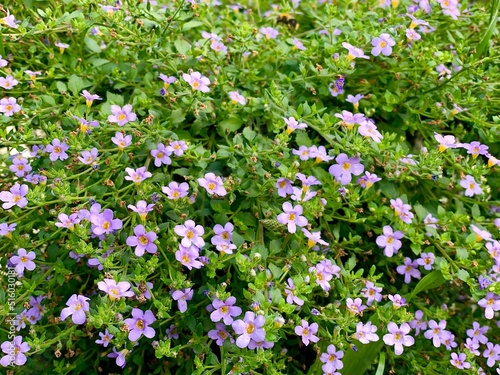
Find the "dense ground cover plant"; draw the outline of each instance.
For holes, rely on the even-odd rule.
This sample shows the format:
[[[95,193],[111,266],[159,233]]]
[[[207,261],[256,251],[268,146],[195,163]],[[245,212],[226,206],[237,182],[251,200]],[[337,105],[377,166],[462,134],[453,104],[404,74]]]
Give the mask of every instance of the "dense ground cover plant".
[[[498,49],[493,40],[500,1],[313,1],[232,3],[185,1],[157,2],[37,1],[6,1],[0,9],[0,139],[4,151],[0,173],[0,262],[4,278],[0,292],[2,366],[13,373],[75,374],[80,373],[213,374],[413,374],[496,373],[500,355],[497,312],[500,308],[500,241],[498,110]]]

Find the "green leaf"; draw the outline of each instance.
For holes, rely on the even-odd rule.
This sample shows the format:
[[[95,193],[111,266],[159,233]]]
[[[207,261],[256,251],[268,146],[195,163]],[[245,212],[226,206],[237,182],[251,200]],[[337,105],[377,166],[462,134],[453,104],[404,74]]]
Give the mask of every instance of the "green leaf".
[[[255,137],[258,134],[249,128],[247,127],[243,129],[242,133],[245,138],[249,141],[252,141]]]
[[[101,49],[97,42],[92,38],[90,37],[85,37],[84,40],[84,42],[87,47],[92,52],[96,53],[100,53],[101,51]]]
[[[75,75],[71,75],[68,81],[68,87],[72,94],[76,96],[80,93],[84,86],[83,80],[79,77]]]
[[[219,125],[220,128],[224,133],[229,132],[233,132],[237,130],[243,125],[243,121],[239,118],[237,117],[233,117],[222,121]]]
[[[480,210],[478,205],[476,204],[475,203],[472,207],[471,212],[473,218],[476,219],[480,216]]]
[[[491,4],[490,22],[485,34],[479,43],[474,56],[475,59],[479,59],[482,54],[488,46],[490,39],[496,29],[496,25],[498,21],[498,15],[500,8],[500,0],[494,0]]]
[[[67,88],[66,84],[60,81],[57,81],[56,84],[56,86],[58,90],[60,93],[67,92]]]
[[[203,25],[203,22],[197,20],[193,20],[184,24],[182,28],[183,31],[186,31]]]
[[[411,299],[416,295],[421,292],[426,290],[435,288],[443,284],[446,280],[438,269],[430,273],[421,279],[414,289],[410,296],[407,299],[408,302]]]
[[[186,40],[182,39],[177,39],[174,43],[175,46],[177,50],[180,54],[186,55],[189,50],[190,50],[191,46]]]
[[[182,108],[178,108],[171,112],[171,123],[175,125],[175,124],[179,124],[183,122],[185,119],[185,117],[184,112]]]

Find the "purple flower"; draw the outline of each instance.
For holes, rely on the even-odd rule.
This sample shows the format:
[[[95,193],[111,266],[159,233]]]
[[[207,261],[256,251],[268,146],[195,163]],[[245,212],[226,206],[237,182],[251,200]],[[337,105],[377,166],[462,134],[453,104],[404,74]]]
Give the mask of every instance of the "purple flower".
[[[109,234],[116,230],[121,229],[123,224],[121,220],[113,218],[114,214],[111,209],[105,209],[102,214],[96,214],[94,213],[90,215],[90,220],[93,225],[92,230],[93,233],[98,236],[105,234]]]
[[[130,204],[127,207],[133,211],[139,214],[140,217],[142,221],[146,221],[147,213],[153,211],[155,205],[153,204],[147,204],[147,202],[143,200],[141,200],[137,202],[137,206]]]
[[[292,181],[286,178],[279,178],[277,181],[275,186],[278,190],[278,195],[284,198],[293,193],[292,182]]]
[[[302,231],[304,234],[308,239],[308,248],[312,248],[314,246],[318,243],[325,246],[329,246],[329,244],[323,240],[321,238],[321,232],[319,231],[311,233],[307,229],[303,228],[302,227]]]
[[[175,324],[171,324],[166,330],[166,334],[168,338],[173,339],[177,339],[179,338],[179,334],[177,330],[177,328]]]
[[[119,367],[124,368],[126,364],[126,361],[125,356],[131,351],[127,349],[126,348],[121,350],[122,351],[117,352],[116,347],[113,347],[113,352],[108,354],[107,357],[110,358],[116,358],[116,363]]]
[[[80,222],[79,214],[77,213],[72,214],[69,216],[63,213],[59,213],[58,218],[59,222],[56,222],[55,225],[56,227],[65,228],[72,230],[74,229],[74,226]]]
[[[78,158],[83,164],[88,165],[92,164],[96,159],[98,156],[98,152],[97,148],[93,147],[90,151],[86,150],[81,152],[81,156],[78,157]]]
[[[28,192],[28,186],[23,184],[23,185],[16,183],[11,188],[9,192],[5,191],[0,192],[0,200],[4,202],[2,205],[2,209],[9,209],[16,205],[21,208],[25,207],[28,203],[28,201],[25,197]]]
[[[178,236],[182,236],[183,238],[181,242],[182,246],[187,248],[193,245],[201,249],[205,244],[205,243],[202,237],[204,233],[204,228],[200,225],[196,225],[193,220],[188,220],[182,225],[177,225],[174,227],[174,231]]]
[[[208,87],[210,84],[210,80],[206,77],[202,75],[198,72],[193,72],[189,74],[184,73],[182,76],[185,81],[191,86],[194,91],[200,91],[204,93],[206,93],[210,91],[209,87]]]
[[[12,114],[19,112],[21,109],[21,107],[17,102],[16,98],[12,97],[8,97],[10,98],[4,98],[0,99],[0,113],[3,113],[3,115],[9,117],[14,115]]]
[[[351,298],[347,298],[346,303],[347,307],[351,313],[362,316],[362,312],[366,309],[366,305],[362,305],[362,301],[359,297],[354,300]]]
[[[466,175],[464,179],[460,180],[460,186],[466,189],[465,194],[465,196],[469,196],[470,197],[475,195],[479,195],[483,194],[483,191],[479,184],[475,182],[474,178],[470,175]]]
[[[185,182],[179,184],[176,182],[170,182],[168,186],[169,187],[162,187],[162,192],[166,194],[168,199],[175,200],[184,197],[188,195],[189,185]]]
[[[33,261],[37,255],[31,250],[28,254],[24,248],[19,248],[17,254],[10,258],[10,263],[15,266],[15,269],[18,274],[21,275],[23,274],[25,269],[30,271],[34,270],[36,266]]]
[[[25,353],[30,350],[30,346],[26,342],[22,342],[22,336],[15,336],[12,340],[4,341],[1,345],[1,349],[6,355],[0,359],[0,364],[5,367],[8,367],[14,365],[21,366],[25,364],[27,360]]]
[[[66,303],[67,307],[62,309],[60,319],[65,320],[68,316],[72,315],[72,320],[74,324],[83,324],[86,319],[85,311],[89,311],[89,304],[87,301],[90,299],[84,296],[73,294]]]
[[[187,301],[191,300],[193,296],[193,291],[190,287],[186,289],[182,290],[177,290],[172,293],[172,298],[178,302],[178,307],[180,312],[183,313],[187,310]]]
[[[117,300],[123,297],[133,297],[134,295],[133,291],[130,290],[131,287],[130,283],[125,281],[116,283],[115,279],[105,279],[97,283],[99,290],[103,291],[108,294],[108,295],[111,300]]]
[[[336,181],[341,183],[342,185],[346,185],[350,183],[353,175],[357,176],[364,172],[364,168],[363,164],[359,163],[360,159],[359,157],[348,158],[346,154],[342,153],[336,157],[337,164],[332,165],[329,169],[329,173],[334,177]]]
[[[261,315],[255,316],[255,313],[249,311],[245,313],[243,320],[237,320],[232,323],[232,327],[236,334],[240,335],[236,340],[236,345],[240,348],[244,348],[248,346],[251,340],[258,342],[265,341],[265,331],[261,328],[265,323],[265,317]]]
[[[348,50],[348,60],[353,60],[357,58],[369,59],[369,56],[366,56],[363,51],[359,48],[355,47],[350,44],[346,42],[342,42],[342,46]]]
[[[356,326],[356,332],[354,336],[357,340],[364,344],[368,344],[371,341],[375,342],[379,340],[379,336],[374,333],[377,331],[377,327],[370,322],[367,322],[365,326],[362,322],[358,322]]]
[[[236,297],[231,296],[225,300],[227,301],[223,301],[216,299],[212,302],[213,310],[210,317],[213,322],[218,322],[223,319],[225,325],[231,325],[233,322],[233,318],[241,314],[242,312],[241,308],[236,306],[232,306],[236,303]]]
[[[456,140],[454,136],[450,135],[443,136],[437,133],[434,133],[434,137],[439,144],[439,151],[442,152],[446,150],[448,148],[454,148],[458,147],[457,141]]]
[[[216,224],[213,229],[215,235],[211,238],[211,242],[214,246],[215,245],[219,244],[221,242],[230,243],[232,240],[232,235],[234,228],[233,224],[229,222],[227,223],[226,223],[224,227],[220,224]]]
[[[244,96],[243,96],[237,91],[229,91],[228,94],[233,104],[235,104],[240,103],[238,104],[244,105],[246,104],[246,100]]]
[[[224,342],[229,337],[231,342],[234,342],[225,328],[224,324],[220,323],[216,323],[216,329],[208,331],[208,337],[213,340],[216,340],[216,344],[219,346],[222,346]]]
[[[423,317],[423,313],[420,309],[415,312],[415,319],[409,322],[410,327],[415,330],[415,335],[417,336],[420,332],[420,330],[426,330],[427,328],[427,323],[422,319]]]
[[[130,330],[128,336],[129,340],[133,342],[139,340],[142,335],[148,338],[153,338],[155,335],[155,330],[148,326],[156,321],[156,319],[150,309],[144,312],[140,309],[134,308],[132,311],[132,318],[125,319],[124,323],[127,324]]]
[[[304,300],[300,299],[296,294],[296,290],[293,279],[289,278],[287,280],[287,286],[286,286],[284,291],[286,295],[286,302],[289,304],[295,304],[299,306],[301,306],[304,304]]]
[[[398,294],[393,295],[389,294],[388,297],[393,303],[394,310],[395,309],[399,309],[399,308],[407,305],[406,302],[405,298],[402,297]]]
[[[86,133],[90,134],[92,128],[100,126],[98,121],[87,121],[86,119],[75,116],[72,116],[72,118],[77,120],[78,121],[80,126],[80,130],[82,133]]]
[[[96,340],[95,342],[104,346],[105,347],[107,347],[114,336],[108,332],[108,329],[106,329],[104,333],[100,332],[99,333],[100,339]]]
[[[304,345],[308,346],[310,342],[311,342],[315,343],[319,341],[319,338],[314,335],[318,332],[318,328],[319,328],[317,323],[312,323],[310,326],[307,321],[303,320],[302,321],[301,325],[297,326],[296,326],[294,330],[297,335],[300,336]]]
[[[295,130],[299,129],[303,129],[307,128],[307,124],[303,123],[299,123],[294,117],[289,117],[288,119],[284,117],[282,118],[284,119],[286,126],[287,124],[287,130],[286,130],[288,134],[292,133]]]
[[[17,225],[16,223],[9,224],[5,223],[0,223],[0,236],[5,236],[9,238],[12,238],[12,233],[15,229]]]
[[[211,49],[217,52],[221,52],[224,54],[228,53],[227,52],[227,48],[221,41],[217,40],[212,40],[210,46]]]
[[[371,52],[373,56],[377,56],[381,53],[385,56],[389,56],[392,52],[392,48],[395,44],[395,42],[390,35],[386,33],[382,33],[379,37],[375,37],[372,41],[371,43],[374,48],[372,48]]]
[[[500,310],[500,299],[498,295],[492,292],[488,292],[485,297],[479,301],[478,300],[478,305],[481,307],[485,308],[485,317],[488,319],[492,319],[494,316],[494,312]]]
[[[312,157],[310,148],[306,146],[300,146],[298,150],[294,149],[292,151],[293,154],[299,156],[300,158],[300,160],[304,161],[308,160]]]
[[[137,118],[136,114],[132,110],[132,104],[128,104],[122,107],[115,105],[111,105],[111,109],[112,115],[108,115],[108,121],[112,123],[117,123],[118,126],[123,126],[129,122],[135,121]]]
[[[169,86],[176,81],[176,78],[172,76],[167,76],[163,74],[160,73],[159,76],[160,79],[163,80],[164,84],[164,88],[167,89],[168,89]]]
[[[45,151],[46,151],[50,153],[49,158],[51,161],[61,160],[65,160],[69,157],[67,153],[66,152],[69,148],[69,146],[65,143],[56,138],[56,139],[53,140],[51,144],[50,144],[45,147]]]
[[[483,357],[487,359],[487,364],[490,368],[491,367],[495,366],[495,362],[499,360],[500,360],[500,346],[497,344],[493,345],[493,343],[489,342],[485,345],[487,345],[487,349],[483,352]]]
[[[337,370],[343,369],[343,362],[340,360],[344,357],[344,353],[341,349],[337,351],[335,346],[331,343],[327,348],[327,353],[322,353],[319,359],[323,363],[322,370],[326,373],[333,373]]]
[[[431,270],[434,263],[434,261],[435,257],[433,253],[429,252],[430,253],[421,253],[420,258],[416,260],[417,264],[424,267],[424,269],[429,270]]]
[[[157,145],[157,149],[153,150],[150,151],[151,156],[155,158],[154,163],[156,167],[161,167],[162,164],[169,165],[171,164],[171,160],[169,156],[171,155],[173,151],[171,147],[172,146],[166,146],[162,143],[158,143]]]
[[[362,296],[366,298],[367,298],[367,306],[371,306],[374,300],[375,301],[380,302],[382,298],[382,294],[379,292],[383,291],[381,287],[377,287],[373,282],[369,281],[367,281],[364,288],[361,291]]]
[[[278,222],[282,224],[286,224],[290,233],[296,233],[296,226],[305,227],[308,223],[307,219],[303,216],[301,216],[304,208],[300,205],[296,205],[294,208],[291,203],[285,202],[282,206],[284,213],[279,214],[277,217]]]
[[[260,34],[266,37],[266,39],[274,39],[279,35],[279,31],[271,27],[261,27],[259,30]]]
[[[421,273],[418,269],[418,264],[417,260],[413,261],[410,258],[406,257],[403,265],[397,266],[396,271],[400,274],[405,276],[404,282],[407,283],[407,284],[411,282],[411,277],[419,279],[421,277]]]
[[[187,144],[183,141],[172,141],[169,146],[173,149],[173,152],[175,156],[181,156],[185,153],[183,152],[188,149],[188,148]]]
[[[442,342],[441,340],[446,327],[446,320],[441,320],[438,324],[435,320],[430,320],[428,324],[428,328],[430,328],[425,332],[424,333],[424,337],[428,339],[432,339],[433,340],[433,344],[436,348],[440,346]]]
[[[0,87],[1,87],[7,90],[10,90],[19,83],[13,76],[9,75],[4,78],[5,77],[0,77]]]
[[[377,130],[377,126],[370,120],[368,121],[363,121],[358,128],[358,133],[363,136],[372,138],[373,142],[380,143],[383,138],[383,135]]]
[[[415,216],[410,212],[411,206],[408,204],[404,204],[402,200],[399,198],[395,199],[391,199],[390,202],[392,206],[394,209],[395,216],[399,217],[404,223],[411,224],[413,216]]]
[[[139,168],[135,170],[131,168],[125,168],[125,170],[128,174],[128,176],[125,176],[125,180],[133,181],[133,182],[137,184],[143,181],[148,178],[152,177],[152,173],[147,171],[146,166]]]
[[[354,96],[350,94],[348,95],[347,96],[346,101],[352,103],[355,109],[357,109],[359,105],[359,101],[365,96],[361,94],[357,94]]]
[[[199,256],[199,249],[195,246],[184,247],[181,243],[178,249],[175,254],[175,257],[179,262],[190,270],[193,268],[199,269],[204,265],[198,260]]]
[[[458,353],[452,353],[450,363],[455,367],[459,369],[467,369],[471,367],[471,364],[468,362],[466,362],[466,355],[465,353],[461,353],[457,354]]]
[[[157,246],[153,243],[157,238],[156,233],[152,231],[146,232],[144,225],[137,225],[134,229],[135,236],[129,236],[126,241],[127,245],[135,248],[134,252],[136,256],[142,256],[145,251],[154,255],[157,251]]]
[[[402,323],[400,328],[393,322],[388,323],[388,332],[390,333],[384,335],[383,339],[385,344],[395,347],[395,354],[400,356],[403,352],[403,346],[409,346],[413,345],[415,341],[414,338],[408,335],[411,329],[407,323]]]
[[[23,177],[32,170],[32,168],[29,163],[27,159],[19,155],[13,159],[13,164],[9,167],[10,171],[11,171],[16,174],[17,177]]]
[[[296,38],[294,38],[293,41],[294,47],[299,50],[306,50],[306,48],[300,40]]]
[[[371,172],[366,171],[364,176],[360,177],[357,181],[357,182],[361,187],[369,189],[374,183],[383,180],[380,178],[375,174],[369,173]]]
[[[128,135],[124,136],[125,135],[120,132],[116,132],[114,137],[111,138],[112,142],[117,145],[120,150],[122,150],[126,147],[130,145],[132,140],[132,135]]]
[[[219,196],[225,196],[227,193],[223,185],[223,181],[222,181],[221,177],[217,176],[213,173],[208,173],[202,178],[198,178],[197,180],[200,186],[206,189],[207,193],[211,195],[215,194]]]
[[[102,100],[102,99],[99,95],[93,94],[92,94],[86,90],[83,90],[81,94],[81,95],[85,97],[87,107],[90,107],[92,104],[94,100]]]
[[[379,247],[384,248],[384,254],[389,257],[391,257],[398,252],[402,245],[400,239],[404,237],[404,233],[400,231],[393,232],[393,229],[389,226],[383,226],[383,234],[377,237],[376,242]]]

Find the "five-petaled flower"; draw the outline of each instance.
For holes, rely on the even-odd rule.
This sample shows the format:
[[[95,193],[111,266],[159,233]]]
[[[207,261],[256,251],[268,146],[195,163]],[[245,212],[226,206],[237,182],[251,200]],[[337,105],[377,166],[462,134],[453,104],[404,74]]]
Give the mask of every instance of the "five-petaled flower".
[[[282,224],[286,224],[290,233],[296,233],[296,226],[305,227],[308,223],[307,219],[302,215],[303,211],[303,207],[300,205],[296,205],[294,208],[290,202],[284,202],[282,206],[284,212],[278,215],[277,220]]]
[[[113,114],[108,116],[108,121],[112,123],[117,123],[118,126],[123,126],[129,122],[134,122],[137,118],[136,114],[132,110],[132,104],[126,104],[125,106],[121,107],[117,105],[111,105],[110,109]]]
[[[137,308],[132,309],[132,318],[125,319],[124,323],[127,324],[130,330],[128,336],[129,340],[133,342],[139,340],[142,335],[148,338],[153,338],[155,335],[155,330],[148,326],[157,320],[151,310],[148,310],[144,312]]]
[[[303,344],[307,346],[311,342],[315,343],[319,341],[319,337],[315,335],[318,331],[319,327],[317,323],[313,323],[309,325],[309,324],[306,320],[302,320],[301,325],[297,326],[296,326],[294,330],[297,335],[301,337]]]
[[[73,294],[69,299],[66,304],[68,307],[64,308],[61,312],[60,320],[65,320],[70,315],[74,324],[83,324],[86,319],[85,311],[89,312],[89,304],[87,301],[90,299],[84,296]]]

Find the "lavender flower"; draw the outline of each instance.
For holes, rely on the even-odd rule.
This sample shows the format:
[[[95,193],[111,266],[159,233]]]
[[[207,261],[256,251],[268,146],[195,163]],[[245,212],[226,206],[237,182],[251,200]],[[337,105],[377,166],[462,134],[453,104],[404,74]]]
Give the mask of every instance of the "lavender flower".
[[[198,260],[199,256],[199,251],[196,246],[184,247],[181,243],[178,249],[175,254],[175,257],[179,262],[190,270],[193,268],[199,269],[204,265]]]
[[[97,283],[99,290],[103,291],[108,294],[109,298],[112,300],[118,300],[122,297],[133,297],[134,295],[133,291],[130,290],[131,286],[129,282],[124,281],[116,283],[115,279],[105,279]]]
[[[381,287],[377,287],[373,282],[369,281],[367,281],[364,288],[361,291],[362,296],[366,298],[367,298],[367,306],[371,306],[374,300],[375,301],[380,302],[382,298],[382,294],[379,292],[383,291]]]
[[[174,231],[178,236],[182,236],[183,238],[181,242],[182,246],[187,248],[193,245],[201,249],[205,244],[205,243],[202,237],[204,233],[204,228],[200,225],[196,225],[193,220],[188,220],[182,225],[177,225],[174,227]]]
[[[85,97],[87,107],[90,107],[92,104],[94,100],[102,100],[102,99],[99,95],[93,94],[92,94],[86,90],[83,90],[81,94],[81,95]]]
[[[25,269],[30,271],[34,270],[36,266],[33,261],[37,255],[31,250],[28,254],[24,248],[19,248],[17,254],[10,258],[10,263],[14,266],[16,271],[18,275],[22,275]]]
[[[81,156],[78,157],[78,158],[83,164],[88,165],[93,164],[93,163],[96,159],[98,156],[98,152],[97,148],[93,147],[90,151],[86,150],[81,152]]]
[[[244,348],[248,346],[251,340],[258,342],[265,341],[265,332],[262,328],[265,322],[265,317],[261,315],[255,316],[255,313],[249,311],[245,313],[243,320],[237,320],[232,323],[232,327],[236,334],[240,335],[236,340],[236,345],[240,348]]]
[[[307,321],[303,320],[302,321],[301,325],[297,326],[296,326],[294,330],[297,335],[300,336],[304,345],[308,346],[310,342],[311,342],[315,343],[319,341],[319,339],[315,334],[317,333],[318,329],[319,328],[317,323],[312,323],[310,326]]]
[[[112,210],[108,209],[105,209],[102,214],[96,213],[92,213],[90,216],[90,220],[93,225],[92,227],[92,231],[95,235],[99,236],[105,234],[109,234],[116,230],[121,229],[123,224],[121,220],[113,218],[114,214]]]
[[[132,311],[132,318],[125,319],[125,324],[127,324],[130,329],[128,336],[129,340],[133,342],[139,340],[142,335],[148,338],[153,338],[155,335],[155,330],[148,326],[156,321],[156,319],[150,309],[144,312],[140,309],[134,308]]]
[[[56,227],[65,228],[72,230],[74,230],[74,226],[80,222],[79,214],[77,213],[72,214],[69,216],[63,213],[59,213],[58,218],[59,222],[56,222],[55,225]]]
[[[496,294],[492,292],[488,292],[484,298],[480,300],[479,300],[477,304],[481,307],[485,308],[485,317],[488,319],[492,319],[494,316],[494,312],[500,310],[500,297]]]
[[[335,346],[331,343],[327,348],[327,353],[322,353],[319,359],[323,363],[322,370],[326,373],[333,373],[337,370],[343,369],[343,362],[340,360],[344,357],[344,353],[341,349],[337,351]]]
[[[234,342],[225,328],[224,324],[220,323],[216,323],[216,329],[208,331],[208,337],[213,340],[216,340],[216,344],[219,346],[222,346],[225,340],[229,338],[231,342]]]
[[[395,355],[401,355],[403,352],[403,346],[409,346],[413,345],[415,341],[414,338],[408,335],[411,329],[407,323],[402,323],[399,328],[393,321],[388,324],[388,329],[389,333],[383,336],[383,340],[386,345],[395,346]]]
[[[162,164],[169,165],[171,164],[171,160],[169,156],[171,155],[173,151],[171,147],[172,146],[166,146],[162,143],[158,143],[156,149],[150,152],[151,156],[155,158],[154,163],[156,167],[161,167]]]
[[[155,204],[147,204],[147,202],[143,200],[141,200],[137,202],[137,206],[130,204],[127,207],[138,214],[142,221],[146,221],[147,213],[153,211]]]
[[[218,322],[223,319],[225,325],[231,325],[233,322],[233,318],[241,314],[242,312],[241,308],[233,305],[236,303],[236,297],[231,296],[225,300],[227,301],[222,301],[216,298],[212,303],[213,311],[210,316],[211,320],[214,322]]]
[[[359,157],[348,158],[346,154],[342,153],[336,157],[337,164],[332,165],[329,169],[329,173],[334,177],[336,181],[341,183],[342,185],[346,185],[350,183],[353,175],[357,176],[364,172],[364,168],[363,164],[359,163],[360,159]]]
[[[295,304],[299,306],[301,306],[304,304],[304,300],[300,299],[296,294],[296,290],[293,279],[289,278],[287,280],[287,286],[286,286],[284,291],[286,295],[286,302],[289,304]]]
[[[289,134],[298,129],[303,129],[307,128],[307,124],[303,123],[299,123],[294,117],[289,117],[288,119],[284,117],[282,118],[284,119],[286,126],[287,124],[287,128],[286,132]]]
[[[69,148],[69,146],[65,143],[56,138],[52,142],[52,143],[46,146],[45,150],[50,153],[49,158],[52,161],[61,160],[65,160],[69,157],[67,153],[66,152]]]
[[[375,342],[379,340],[379,336],[375,333],[377,330],[377,326],[373,325],[371,322],[367,322],[365,326],[362,322],[358,322],[356,326],[356,332],[354,336],[357,340],[364,344],[367,344],[372,341]]]
[[[179,183],[173,181],[169,183],[168,187],[162,187],[162,192],[166,194],[168,199],[175,200],[182,198],[188,195],[189,187],[189,185],[185,182],[179,184]]]
[[[308,223],[307,219],[302,215],[303,209],[301,205],[296,205],[294,208],[291,203],[285,202],[282,206],[284,213],[279,214],[277,217],[278,222],[282,224],[287,224],[289,233],[296,233],[296,226],[305,227]]]
[[[392,46],[394,46],[395,42],[390,35],[386,33],[381,33],[380,37],[376,37],[373,39],[371,43],[374,48],[372,48],[371,52],[373,56],[378,56],[381,52],[384,56],[388,56],[391,55],[392,51]]]
[[[211,195],[217,194],[219,196],[224,196],[227,194],[226,190],[223,185],[223,181],[222,181],[221,177],[217,176],[213,173],[208,173],[202,178],[198,178],[197,180],[200,186],[206,189],[207,193]]]
[[[99,332],[100,339],[96,340],[95,342],[104,346],[105,347],[107,347],[111,341],[111,340],[114,336],[108,332],[108,330],[107,328],[103,334],[103,332]]]
[[[409,283],[410,283],[412,277],[415,278],[419,279],[421,276],[421,274],[417,267],[418,267],[418,263],[415,259],[413,262],[410,258],[406,257],[404,263],[404,265],[401,265],[396,268],[396,271],[400,274],[405,276],[404,282],[408,284]]]
[[[23,177],[32,170],[32,168],[29,163],[27,158],[22,157],[17,157],[13,159],[13,163],[9,168],[12,172],[16,174],[17,177]]]
[[[3,115],[8,117],[13,116],[13,114],[18,112],[21,110],[21,106],[17,103],[17,99],[13,97],[8,97],[10,98],[4,98],[0,99],[0,113],[3,113]]]
[[[8,367],[12,365],[22,366],[26,363],[27,359],[26,355],[24,353],[28,352],[31,349],[27,342],[22,342],[22,336],[15,336],[12,340],[4,341],[1,345],[1,349],[6,355],[0,359],[0,364],[5,367]]]
[[[118,146],[119,150],[123,150],[123,149],[131,144],[132,140],[132,135],[125,135],[120,132],[116,132],[114,137],[111,138],[112,142]]]
[[[230,98],[232,103],[235,104],[240,103],[238,104],[244,105],[246,104],[246,100],[244,96],[243,96],[237,91],[229,91],[228,94]]]
[[[85,311],[89,312],[89,304],[87,301],[90,299],[84,296],[73,294],[69,299],[66,304],[69,307],[62,309],[60,319],[65,320],[70,315],[74,324],[83,324],[86,319]]]
[[[134,229],[135,236],[129,236],[126,241],[127,245],[135,248],[134,252],[136,256],[143,256],[145,251],[154,255],[157,251],[157,246],[153,243],[157,238],[156,233],[152,231],[146,232],[144,225],[137,225]]]
[[[132,104],[128,104],[122,107],[115,105],[111,105],[111,109],[112,115],[108,115],[108,121],[112,123],[117,123],[118,126],[123,126],[129,122],[135,121],[137,118],[136,114],[132,110]]]
[[[472,366],[471,365],[470,363],[466,361],[466,355],[465,353],[461,353],[457,354],[458,353],[452,353],[451,356],[450,363],[455,367],[459,369],[468,369]]]
[[[400,231],[393,232],[393,229],[389,226],[383,226],[383,234],[377,237],[376,242],[378,246],[384,249],[384,254],[389,257],[391,257],[398,252],[402,245],[400,239],[404,237],[404,233]]]
[[[116,363],[119,367],[124,368],[126,364],[126,358],[125,360],[126,355],[131,351],[125,348],[118,352],[117,353],[116,347],[113,347],[113,352],[108,354],[107,357],[110,358],[114,358],[116,359]]]
[[[191,300],[193,296],[193,291],[190,287],[186,289],[182,290],[177,290],[172,293],[172,298],[178,302],[178,307],[180,312],[183,313],[187,310],[187,301]]]
[[[479,195],[483,194],[483,191],[479,184],[474,180],[473,176],[469,175],[466,175],[464,179],[460,180],[460,186],[466,189],[464,195],[470,197],[475,195]]]
[[[16,223],[9,224],[5,223],[0,223],[0,236],[5,236],[9,238],[12,238],[12,233],[15,229],[17,225]]]
[[[200,91],[204,93],[206,93],[210,91],[209,87],[208,87],[210,84],[210,80],[206,77],[202,75],[198,72],[193,72],[189,74],[184,73],[182,76],[185,81],[191,86],[194,91]]]
[[[152,177],[152,173],[147,171],[145,166],[139,168],[135,170],[131,168],[125,168],[125,170],[128,174],[128,176],[125,176],[125,180],[133,181],[134,183],[138,184],[148,178]]]
[[[28,201],[25,197],[28,192],[28,186],[23,184],[23,185],[16,183],[11,188],[9,192],[5,191],[0,192],[0,200],[4,202],[2,205],[2,209],[9,209],[16,205],[21,208],[25,207],[28,203]]]

